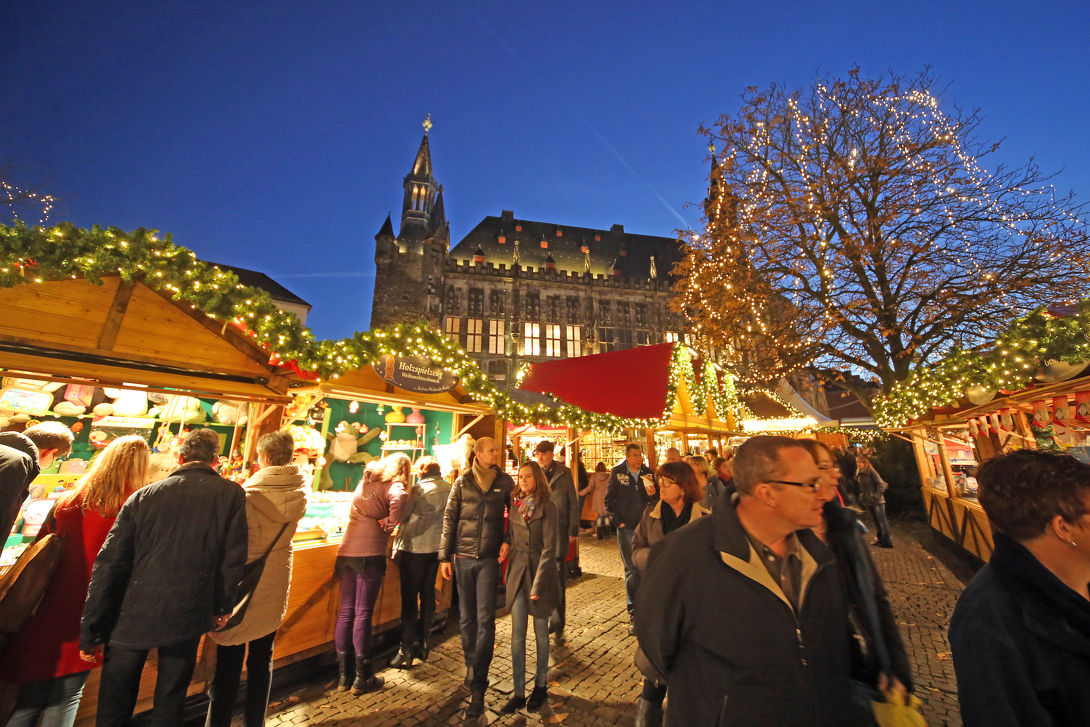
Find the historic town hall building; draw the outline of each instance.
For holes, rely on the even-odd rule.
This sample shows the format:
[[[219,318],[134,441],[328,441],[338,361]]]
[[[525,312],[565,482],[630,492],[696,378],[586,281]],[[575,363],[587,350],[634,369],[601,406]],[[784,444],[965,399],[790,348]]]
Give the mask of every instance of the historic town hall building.
[[[376,237],[376,271],[371,328],[424,319],[457,340],[499,386],[509,385],[520,362],[601,352],[678,339],[683,330],[683,318],[669,310],[672,285],[669,273],[681,255],[676,238],[627,233],[621,224],[602,230],[520,219],[510,210],[482,219],[457,245],[450,246],[450,228],[444,214],[443,189],[434,178],[427,132],[405,181],[400,227],[396,236],[389,215]]]

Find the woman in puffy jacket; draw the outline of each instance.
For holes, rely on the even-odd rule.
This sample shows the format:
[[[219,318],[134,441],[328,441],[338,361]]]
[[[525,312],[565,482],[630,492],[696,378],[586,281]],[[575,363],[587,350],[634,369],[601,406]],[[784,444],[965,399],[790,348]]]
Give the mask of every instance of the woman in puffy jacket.
[[[43,525],[38,538],[53,532],[65,538],[63,551],[38,609],[8,644],[7,656],[0,665],[0,678],[21,685],[18,700],[7,725],[11,727],[28,727],[39,723],[44,727],[72,727],[83,689],[92,668],[101,665],[97,658],[84,659],[79,652],[80,622],[94,560],[126,499],[135,491],[146,484],[149,474],[150,450],[143,437],[132,435],[115,439],[94,459],[88,472],[73,491],[63,496],[57,503],[52,517]]]
[[[244,483],[248,532],[248,563],[268,554],[260,578],[240,623],[230,628],[210,634],[210,639],[217,644],[215,674],[209,690],[210,701],[206,717],[206,727],[227,727],[230,723],[245,656],[247,678],[244,724],[248,727],[260,727],[264,722],[271,685],[273,640],[286,613],[293,560],[292,541],[298,522],[306,511],[306,492],[304,478],[297,465],[291,462],[294,450],[293,437],[285,431],[263,435],[257,442],[257,459],[260,469]]]
[[[549,652],[549,616],[560,600],[560,580],[555,556],[558,533],[558,510],[552,501],[548,482],[541,467],[535,462],[526,462],[519,468],[517,489],[513,494],[513,510],[510,516],[511,543],[506,588],[506,605],[511,615],[512,632],[511,641],[514,691],[500,713],[511,713],[525,706],[532,711],[540,709],[547,697],[547,683]],[[537,658],[534,687],[527,701],[525,693],[525,676],[527,621],[531,616],[533,620]]]
[[[405,454],[395,453],[367,466],[353,497],[349,520],[338,554],[335,567],[340,579],[341,603],[335,627],[334,638],[339,670],[338,690],[347,690],[350,685],[354,695],[374,691],[382,687],[384,679],[373,674],[371,658],[372,617],[376,601],[385,575],[389,534],[400,521],[408,498],[408,489],[411,478],[411,462]],[[355,654],[355,680],[351,679],[348,652],[351,647]]]

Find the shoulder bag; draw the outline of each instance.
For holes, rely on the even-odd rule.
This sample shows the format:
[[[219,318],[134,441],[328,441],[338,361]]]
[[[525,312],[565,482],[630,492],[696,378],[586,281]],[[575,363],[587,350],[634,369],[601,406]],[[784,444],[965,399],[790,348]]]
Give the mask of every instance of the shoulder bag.
[[[242,578],[238,587],[238,596],[234,607],[226,624],[216,631],[222,631],[227,630],[239,625],[243,619],[261,578],[267,559],[289,525],[290,521],[284,523],[262,556],[244,565]]]
[[[12,566],[0,579],[0,651],[9,636],[19,631],[36,610],[49,585],[64,549],[65,537],[54,532],[49,532],[27,547]],[[41,526],[54,528],[56,503]]]

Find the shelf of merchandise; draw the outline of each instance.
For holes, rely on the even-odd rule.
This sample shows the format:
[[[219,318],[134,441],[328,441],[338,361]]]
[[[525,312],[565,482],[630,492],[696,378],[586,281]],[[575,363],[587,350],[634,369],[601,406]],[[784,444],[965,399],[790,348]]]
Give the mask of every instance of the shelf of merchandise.
[[[397,438],[394,433],[397,428],[401,428],[408,427],[413,429],[414,441],[419,441],[421,446],[403,446],[384,444],[380,448],[383,453],[402,451],[409,453],[410,459],[415,462],[425,451],[424,443],[426,442],[426,424],[422,423],[398,422],[386,422],[386,443]],[[421,430],[420,437],[415,437],[417,428]]]

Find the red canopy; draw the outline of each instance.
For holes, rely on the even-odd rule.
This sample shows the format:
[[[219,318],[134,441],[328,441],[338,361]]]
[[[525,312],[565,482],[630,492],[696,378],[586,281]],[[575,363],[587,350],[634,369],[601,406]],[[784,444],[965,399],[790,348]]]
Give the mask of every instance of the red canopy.
[[[611,414],[619,417],[652,419],[661,417],[665,407],[674,343],[664,343],[605,353],[536,363],[532,364],[519,389],[549,394],[587,411]]]

